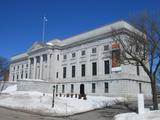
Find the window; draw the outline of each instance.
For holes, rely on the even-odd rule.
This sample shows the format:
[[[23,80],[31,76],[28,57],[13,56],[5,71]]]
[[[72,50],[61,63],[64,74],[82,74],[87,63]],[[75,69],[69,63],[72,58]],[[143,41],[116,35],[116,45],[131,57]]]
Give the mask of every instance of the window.
[[[86,54],[84,49],[82,52],[81,50],[81,55],[84,56]]]
[[[59,61],[59,53],[57,56],[57,61]]]
[[[110,73],[109,60],[105,61],[104,62],[104,74],[109,74]]]
[[[56,78],[58,78],[58,71],[56,74]]]
[[[19,66],[16,68],[19,69]]]
[[[25,78],[29,77],[28,76],[27,72]]]
[[[43,61],[46,62],[47,60],[47,55],[45,53],[43,56]]]
[[[21,74],[21,79],[23,79],[23,71]]]
[[[95,91],[96,87],[95,83],[92,83],[92,93],[95,93],[96,89]]]
[[[28,67],[28,64],[26,64],[26,67]]]
[[[85,76],[85,64],[82,64],[81,67],[81,75],[82,77]]]
[[[139,93],[142,93],[142,85],[143,84],[139,83]]]
[[[66,78],[66,67],[63,67],[63,78]]]
[[[72,77],[75,77],[75,66],[72,66]]]
[[[74,86],[75,85],[71,84],[71,93],[74,93]]]
[[[92,48],[92,53],[96,53],[96,48]]]
[[[58,93],[58,85],[56,85],[56,93]]]
[[[104,84],[104,92],[107,93],[108,93],[109,89],[108,91],[109,86],[108,88],[108,83],[106,81]]]
[[[17,74],[17,80],[19,76]]]
[[[139,64],[137,63],[136,67],[137,65],[137,75],[140,75]]]
[[[97,75],[97,64],[98,63],[94,62],[92,64],[92,75]]]
[[[74,53],[72,53],[72,58],[76,57],[76,54]]]
[[[15,66],[13,69],[15,70]]]
[[[63,55],[63,58],[64,60],[67,59],[67,55]]]
[[[12,80],[14,81],[14,74]]]
[[[36,58],[36,62],[39,63],[40,63],[40,56],[37,56]]]
[[[23,68],[24,64],[23,66],[22,64],[22,70]]]
[[[109,49],[109,45],[105,45],[104,47],[104,51],[110,50]]]
[[[34,65],[34,59],[32,58],[30,60],[32,65],[33,63]]]
[[[62,93],[64,93],[65,89],[65,85],[62,85]]]

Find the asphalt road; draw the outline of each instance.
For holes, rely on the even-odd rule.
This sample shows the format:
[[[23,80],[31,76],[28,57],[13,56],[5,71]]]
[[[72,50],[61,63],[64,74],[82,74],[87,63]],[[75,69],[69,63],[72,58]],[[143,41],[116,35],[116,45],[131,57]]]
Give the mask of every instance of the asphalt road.
[[[113,105],[115,106],[105,108],[103,109],[96,110],[84,113],[71,116],[67,117],[50,117],[44,116],[33,114],[22,112],[16,110],[12,110],[4,108],[1,108],[0,106],[0,120],[112,120],[114,116],[115,115],[119,113],[129,112],[129,110],[125,107],[122,105]]]

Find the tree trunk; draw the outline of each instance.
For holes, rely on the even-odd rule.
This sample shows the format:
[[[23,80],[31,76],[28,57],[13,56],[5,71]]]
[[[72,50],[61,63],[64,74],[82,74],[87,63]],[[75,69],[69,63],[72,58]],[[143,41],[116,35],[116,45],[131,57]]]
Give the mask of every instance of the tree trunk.
[[[156,83],[155,79],[152,79],[151,82],[152,94],[153,108],[154,110],[158,110],[158,105],[157,96]]]

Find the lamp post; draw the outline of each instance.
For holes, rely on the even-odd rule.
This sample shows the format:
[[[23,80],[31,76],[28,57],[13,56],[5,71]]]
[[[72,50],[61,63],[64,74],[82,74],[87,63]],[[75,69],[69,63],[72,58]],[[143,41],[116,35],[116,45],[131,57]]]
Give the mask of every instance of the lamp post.
[[[52,104],[52,108],[54,108],[54,102],[55,90],[55,84],[53,87],[53,93]]]

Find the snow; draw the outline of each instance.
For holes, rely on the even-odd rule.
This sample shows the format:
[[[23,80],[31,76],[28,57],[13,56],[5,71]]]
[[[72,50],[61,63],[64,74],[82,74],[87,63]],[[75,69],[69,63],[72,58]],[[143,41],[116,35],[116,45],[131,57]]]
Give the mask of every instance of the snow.
[[[17,89],[17,85],[13,85],[6,88],[6,89],[1,92],[3,93],[11,93],[16,91]]]
[[[146,112],[142,114],[132,113],[127,113],[119,114],[114,117],[114,120],[160,120],[160,110],[155,110],[157,111],[146,111]]]
[[[16,109],[24,110],[37,113],[46,114],[54,116],[71,115],[77,113],[79,113],[89,111],[95,109],[101,108],[107,106],[109,106],[115,104],[119,102],[123,102],[124,100],[124,98],[120,97],[113,97],[95,96],[87,96],[87,100],[80,99],[76,98],[59,97],[55,97],[55,105],[53,109],[52,106],[52,94],[40,93],[41,92],[31,91],[16,91],[16,86],[10,86],[5,90],[1,93],[9,93],[7,94],[1,94],[0,99],[0,106],[7,107],[11,108]]]

